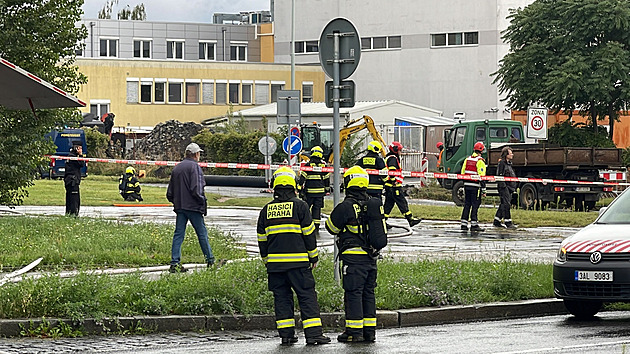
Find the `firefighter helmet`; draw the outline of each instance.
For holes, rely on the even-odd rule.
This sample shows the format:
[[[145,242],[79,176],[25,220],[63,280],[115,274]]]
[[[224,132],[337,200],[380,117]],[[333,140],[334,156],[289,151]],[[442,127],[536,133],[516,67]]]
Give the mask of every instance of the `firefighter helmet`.
[[[344,174],[344,187],[347,188],[354,187],[363,188],[367,188],[369,181],[369,176],[365,169],[359,166],[353,166],[347,170]]]
[[[319,146],[314,146],[311,150],[311,156],[314,157],[323,158],[323,149]]]
[[[401,152],[403,148],[402,144],[400,142],[394,141],[389,146],[389,151],[392,153],[397,154]]]
[[[474,144],[474,151],[476,151],[481,152],[485,150],[485,146],[484,146],[483,142],[478,142]]]
[[[135,175],[136,171],[133,167],[130,166],[126,168],[125,172],[126,174],[130,174]]]
[[[443,143],[442,142],[438,142],[436,145],[436,148],[439,149],[443,147]]]
[[[380,153],[382,149],[382,145],[377,141],[371,141],[368,145],[368,151],[371,151],[376,153]]]
[[[289,167],[283,166],[274,172],[273,177],[272,187],[274,188],[282,186],[296,188],[296,175],[294,171]]]

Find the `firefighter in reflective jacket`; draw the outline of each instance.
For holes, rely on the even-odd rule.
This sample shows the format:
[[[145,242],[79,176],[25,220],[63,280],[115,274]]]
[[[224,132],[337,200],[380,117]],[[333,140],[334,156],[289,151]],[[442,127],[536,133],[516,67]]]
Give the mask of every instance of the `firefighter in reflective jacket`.
[[[368,153],[357,161],[356,165],[357,165],[365,169],[380,170],[387,171],[387,168],[383,159],[380,154],[383,148],[381,144],[377,141],[373,141],[368,144]],[[382,200],[383,188],[387,175],[369,174],[369,183],[367,188],[367,192],[369,196],[378,198]]]
[[[371,198],[367,193],[369,178],[367,172],[359,166],[353,166],[344,173],[345,199],[335,207],[326,222],[326,228],[331,234],[336,235],[340,258],[343,264],[342,268],[344,295],[345,319],[345,331],[337,337],[339,342],[373,342],[376,338],[376,315],[375,292],[377,273],[377,259],[380,250],[387,245],[387,234],[381,201],[377,198]]]
[[[301,171],[298,186],[299,194],[306,202],[311,212],[316,234],[318,237],[321,220],[321,210],[324,205],[324,196],[330,189],[330,172],[306,171]],[[305,166],[316,167],[325,167],[326,165],[323,159],[323,152],[322,148],[318,146],[314,146],[311,150],[311,155],[309,161]]]
[[[394,206],[397,205],[401,213],[407,220],[411,228],[421,222],[421,218],[414,218],[409,208],[403,193],[402,188],[403,177],[400,175],[389,175],[385,183],[385,198],[384,209],[385,217],[388,218]],[[389,172],[401,172],[399,156],[403,148],[401,143],[394,141],[389,146],[389,152],[386,157],[386,165]]]
[[[485,196],[486,192],[485,185],[485,181],[477,180],[465,180],[464,185],[465,200],[461,220],[461,230],[468,230],[468,219],[470,218],[471,224],[470,231],[483,231],[478,222],[478,210],[481,203],[481,198]],[[481,155],[485,148],[483,142],[476,142],[473,148],[473,154],[466,159],[462,165],[461,174],[471,176],[486,176],[486,166],[485,161]]]
[[[297,295],[307,344],[325,344],[330,342],[329,338],[323,335],[322,325],[312,269],[318,262],[317,242],[314,233],[315,228],[306,203],[297,198],[295,191],[296,185],[296,173],[288,167],[281,167],[273,175],[274,200],[270,202],[261,210],[257,225],[257,235],[260,254],[266,266],[268,275],[268,289],[273,293],[276,322],[282,345],[292,345],[298,341],[295,330],[293,290]]]
[[[143,201],[141,194],[141,189],[140,184],[136,176],[136,169],[130,166],[125,169],[125,174],[121,175],[119,179],[119,191],[121,195],[125,201]]]

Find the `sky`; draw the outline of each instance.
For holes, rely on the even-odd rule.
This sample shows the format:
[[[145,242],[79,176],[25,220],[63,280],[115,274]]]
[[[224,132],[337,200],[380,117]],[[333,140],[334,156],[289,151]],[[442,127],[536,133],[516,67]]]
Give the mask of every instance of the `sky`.
[[[196,22],[202,22],[211,23],[213,13],[238,13],[244,11],[270,10],[270,0],[119,0],[118,6],[114,8],[112,12],[113,16],[121,9],[128,5],[132,8],[136,5],[143,3],[145,7],[148,21]],[[83,9],[84,13],[83,17],[89,19],[94,19],[98,17],[98,13],[108,0],[84,0]]]

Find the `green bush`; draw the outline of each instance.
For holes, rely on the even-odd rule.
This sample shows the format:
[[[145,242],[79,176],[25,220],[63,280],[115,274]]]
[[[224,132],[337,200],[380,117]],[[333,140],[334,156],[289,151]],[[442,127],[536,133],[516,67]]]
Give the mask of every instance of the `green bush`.
[[[549,137],[548,142],[551,144],[556,144],[561,146],[580,147],[597,147],[612,148],[616,147],[613,141],[608,136],[608,134],[604,127],[600,126],[596,135],[593,131],[593,127],[580,122],[572,123],[568,120],[549,128]]]

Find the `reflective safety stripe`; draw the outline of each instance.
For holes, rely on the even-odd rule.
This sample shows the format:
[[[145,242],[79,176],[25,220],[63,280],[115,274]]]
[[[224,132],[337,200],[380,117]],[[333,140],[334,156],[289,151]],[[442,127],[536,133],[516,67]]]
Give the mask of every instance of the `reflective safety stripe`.
[[[370,189],[381,190],[383,189],[383,185],[381,184],[368,184],[368,187],[366,188]]]
[[[272,263],[289,262],[309,262],[308,253],[285,253],[283,254],[268,254],[268,262]]]
[[[283,320],[278,320],[276,321],[277,327],[278,329],[282,328],[286,328],[295,327],[295,320],[293,319],[287,319]]]
[[[386,218],[389,218],[389,214],[384,214],[385,219]]]
[[[321,319],[319,318],[313,318],[311,319],[307,319],[303,321],[303,327],[304,329],[312,327],[320,326],[321,328],[322,324]]]
[[[315,227],[313,223],[311,223],[311,224],[305,227],[301,228],[301,230],[302,234],[307,236],[311,234],[315,231]]]
[[[345,322],[346,327],[351,328],[363,328],[363,320],[352,320],[346,319]]]
[[[262,259],[265,265],[268,261],[268,257],[262,257]]]
[[[354,233],[359,233],[359,226],[357,225],[346,225],[346,228],[349,232]]]
[[[318,249],[316,247],[316,249],[309,251],[307,251],[308,253],[309,258],[313,258],[318,257],[319,253]]]
[[[367,254],[367,252],[361,248],[359,247],[353,247],[355,248],[350,248],[342,252],[342,254]]]
[[[264,234],[257,233],[257,236],[258,242],[266,242],[267,240],[267,236],[268,235]]]
[[[330,178],[330,173],[327,173],[321,177],[324,179],[326,179]]]
[[[325,192],[325,188],[311,188],[307,187],[306,189],[307,193],[323,193]]]
[[[412,214],[412,212],[410,211],[406,211],[408,212],[404,213],[404,216],[408,216],[407,215],[411,216]]]
[[[321,219],[313,219],[313,223],[317,225],[319,225],[321,223]]]
[[[278,225],[274,225],[266,227],[265,230],[266,234],[269,235],[277,234],[282,233],[297,233],[301,234],[302,233],[302,229],[300,225],[298,224],[282,224]]]
[[[328,218],[326,222],[326,226],[334,233],[336,234],[340,232],[340,229],[335,226],[332,222],[330,218]]]
[[[375,327],[377,323],[377,319],[375,318],[364,318],[363,321],[363,326],[366,327]]]
[[[322,176],[318,174],[316,175],[306,175],[305,177],[306,179],[315,180],[321,180],[322,178]]]

